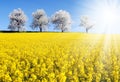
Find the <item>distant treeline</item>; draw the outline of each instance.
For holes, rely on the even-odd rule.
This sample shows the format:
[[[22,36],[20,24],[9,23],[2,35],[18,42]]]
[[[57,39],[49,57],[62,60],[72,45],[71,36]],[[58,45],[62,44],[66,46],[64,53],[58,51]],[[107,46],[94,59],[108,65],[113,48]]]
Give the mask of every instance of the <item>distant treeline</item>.
[[[73,22],[73,19],[72,21],[70,13],[64,10],[60,10],[55,12],[51,17],[48,17],[46,11],[45,13],[44,9],[37,9],[36,11],[32,13],[32,18],[33,18],[31,22],[30,26],[33,30],[37,28],[39,28],[39,30],[40,32],[47,31],[50,29],[48,28],[52,23],[54,26],[53,30],[61,30],[61,32],[67,32],[65,31],[69,32],[71,30],[71,26]],[[26,25],[27,20],[27,16],[22,9],[18,8],[19,9],[14,9],[9,15],[10,23],[9,21],[8,29],[10,29],[9,33],[20,32],[25,32],[23,31],[31,32],[33,31],[27,31],[26,28],[25,23]],[[80,21],[80,25],[77,26],[81,26],[85,28],[86,30],[87,33],[94,25],[95,24],[91,23],[91,19],[90,21],[88,16],[82,16]],[[3,32],[9,32],[7,31],[0,31]],[[38,32],[37,30],[36,32]]]
[[[39,33],[39,31],[7,31],[1,30],[0,33]],[[44,31],[42,32],[40,33],[59,33],[61,32],[51,31]]]

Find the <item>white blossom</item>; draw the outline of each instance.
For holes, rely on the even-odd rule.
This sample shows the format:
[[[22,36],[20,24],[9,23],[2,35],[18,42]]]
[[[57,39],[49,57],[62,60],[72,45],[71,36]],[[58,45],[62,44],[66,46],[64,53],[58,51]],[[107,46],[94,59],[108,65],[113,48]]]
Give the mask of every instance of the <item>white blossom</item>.
[[[26,30],[22,30],[26,28],[24,27],[27,20],[27,17],[24,13],[19,7],[18,9],[14,9],[13,12],[12,11],[9,15],[10,23],[8,27],[8,29],[12,29],[10,30],[15,31],[17,30],[20,31],[24,31]]]
[[[49,20],[44,10],[42,9],[38,9],[37,11],[32,13],[33,19],[31,27],[34,29],[37,28],[41,29],[40,30],[41,32],[44,28],[45,31],[47,29],[49,22]]]
[[[92,28],[94,25],[94,23],[90,20],[88,16],[81,16],[81,20],[80,18],[81,21],[80,26],[83,26],[86,30],[87,33],[88,31],[88,30]]]
[[[71,27],[71,20],[72,22],[70,14],[66,11],[64,10],[60,10],[56,12],[51,18],[51,22],[55,25],[55,29],[60,29],[63,33],[65,31],[69,31]]]

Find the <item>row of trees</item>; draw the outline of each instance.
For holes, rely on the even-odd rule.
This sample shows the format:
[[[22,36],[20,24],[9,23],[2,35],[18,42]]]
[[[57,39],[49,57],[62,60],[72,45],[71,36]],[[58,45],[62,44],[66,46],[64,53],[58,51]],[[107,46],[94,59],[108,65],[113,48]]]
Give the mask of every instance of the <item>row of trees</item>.
[[[32,29],[39,28],[41,33],[42,31],[47,29],[49,25],[49,23],[52,23],[55,27],[55,29],[58,29],[62,31],[62,32],[69,31],[71,27],[72,22],[71,15],[69,14],[70,13],[64,10],[60,10],[54,13],[51,17],[51,18],[48,17],[46,13],[43,9],[39,9],[34,12],[32,14],[33,19],[31,24],[30,26]],[[8,29],[11,29],[11,31],[24,31],[26,30],[25,26],[26,20],[27,22],[27,17],[23,11],[19,8],[14,10],[12,10],[14,11],[9,14],[10,23],[8,27]],[[87,31],[95,25],[91,23],[88,16],[82,16],[80,20],[81,21],[80,26],[81,26],[85,27],[86,31],[87,32],[89,32]]]

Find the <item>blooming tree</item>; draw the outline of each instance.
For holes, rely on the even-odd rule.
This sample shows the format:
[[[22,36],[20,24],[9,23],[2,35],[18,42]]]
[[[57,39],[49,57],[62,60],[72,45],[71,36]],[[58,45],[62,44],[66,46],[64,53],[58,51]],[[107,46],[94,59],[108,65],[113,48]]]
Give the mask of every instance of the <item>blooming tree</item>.
[[[18,9],[14,9],[13,12],[12,11],[9,15],[10,23],[8,27],[8,29],[11,29],[11,31],[17,31],[15,30],[21,31],[25,31],[26,27],[25,29],[25,24],[27,20],[27,17],[24,13],[19,7]]]
[[[42,9],[38,9],[38,10],[32,13],[33,19],[32,24],[31,25],[32,29],[39,28],[40,30],[41,33],[43,29],[46,30],[48,26],[49,22],[49,20],[44,10]]]
[[[81,20],[80,18],[81,21],[80,26],[82,26],[86,29],[86,33],[88,33],[89,29],[91,29],[94,25],[91,21],[88,16],[81,16]]]
[[[62,32],[70,30],[71,26],[71,20],[72,22],[70,14],[66,11],[64,10],[60,10],[56,12],[51,18],[51,22],[55,25],[55,29],[60,29]]]

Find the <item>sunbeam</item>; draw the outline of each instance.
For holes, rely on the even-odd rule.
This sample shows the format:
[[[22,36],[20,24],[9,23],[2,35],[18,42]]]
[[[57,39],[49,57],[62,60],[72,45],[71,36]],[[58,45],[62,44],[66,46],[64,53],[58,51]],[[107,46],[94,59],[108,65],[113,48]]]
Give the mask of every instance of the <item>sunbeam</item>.
[[[119,0],[92,0],[91,2],[87,3],[89,1],[86,1],[86,4],[84,4],[82,13],[85,15],[91,16],[90,17],[91,19],[95,21],[95,23],[96,23],[94,27],[93,32],[100,33],[110,33],[108,34],[115,33],[120,33],[119,29],[120,30],[119,26],[120,27],[119,23],[120,19],[120,15],[119,17],[120,11]],[[76,8],[79,12],[80,12],[78,8]]]

